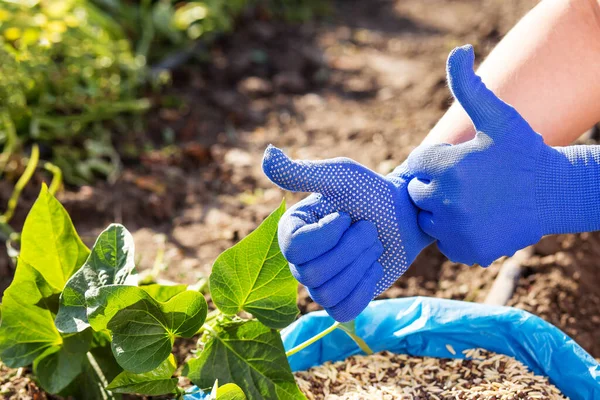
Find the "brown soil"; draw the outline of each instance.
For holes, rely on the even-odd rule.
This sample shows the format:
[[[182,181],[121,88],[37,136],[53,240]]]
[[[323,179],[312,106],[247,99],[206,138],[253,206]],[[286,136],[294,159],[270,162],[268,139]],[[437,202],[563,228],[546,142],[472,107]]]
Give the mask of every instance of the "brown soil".
[[[46,400],[48,397],[32,380],[30,376],[30,371],[22,368],[14,370],[13,369],[9,369],[0,363],[0,398],[8,400]]]
[[[600,232],[577,235],[563,235],[546,238],[536,246],[536,254],[529,262],[515,294],[508,304],[532,312],[560,328],[595,357],[600,357],[600,342],[597,333],[600,322],[600,295],[597,290],[600,279]]]
[[[122,177],[115,184],[101,183],[60,194],[84,240],[91,244],[95,236],[112,221],[121,222],[134,233],[141,270],[151,268],[160,250],[164,250],[164,267],[160,269],[160,278],[192,284],[209,274],[212,262],[220,253],[252,230],[285,197],[290,205],[304,196],[284,193],[269,183],[260,170],[261,155],[268,142],[283,148],[293,157],[310,159],[348,156],[381,173],[389,172],[415,148],[451,102],[444,78],[447,53],[458,44],[472,43],[480,61],[497,42],[536,1],[473,0],[338,0],[332,15],[319,22],[293,26],[253,17],[242,23],[234,36],[220,40],[210,52],[198,54],[197,61],[174,71],[173,84],[163,95],[153,95],[154,109],[148,116],[148,130],[115,140],[125,162]],[[593,336],[600,323],[600,302],[596,294],[599,277],[600,233],[547,238],[540,243],[510,304],[529,310],[559,326],[596,357],[600,357],[600,342]],[[503,261],[485,269],[448,262],[433,245],[422,253],[408,272],[383,297],[425,295],[482,302]],[[6,255],[0,254],[0,290],[7,286],[13,273]],[[300,305],[303,313],[317,308],[300,288]],[[34,200],[38,190],[29,189],[23,196],[23,210]],[[151,142],[156,150],[135,152]],[[15,219],[17,227],[25,215],[22,211]],[[0,190],[0,198],[5,202],[7,190]],[[172,132],[174,139],[165,140]]]

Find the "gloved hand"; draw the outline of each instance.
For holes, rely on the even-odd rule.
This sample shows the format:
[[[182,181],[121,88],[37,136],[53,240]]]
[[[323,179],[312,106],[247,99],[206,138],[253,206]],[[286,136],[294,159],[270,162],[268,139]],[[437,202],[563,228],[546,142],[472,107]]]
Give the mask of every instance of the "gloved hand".
[[[289,262],[292,273],[297,280],[308,288],[309,294],[318,303],[337,321],[344,322],[354,319],[372,299],[393,284],[398,277],[403,274],[421,250],[433,241],[419,229],[417,222],[417,210],[409,199],[406,187],[410,178],[403,165],[386,177],[382,176],[347,158],[338,158],[322,161],[292,161],[277,148],[269,146],[264,153],[263,170],[272,182],[286,190],[315,193],[288,210],[280,220],[278,234],[279,243],[282,253]]]
[[[519,114],[515,109],[496,97],[473,71],[474,54],[471,45],[453,49],[448,59],[447,67],[448,82],[452,93],[470,117],[477,131],[474,139],[458,145],[441,144],[417,148],[408,158],[409,169],[416,178],[409,183],[408,190],[413,201],[422,210],[418,216],[419,225],[427,233],[438,240],[438,248],[452,261],[487,266],[498,258],[535,243],[545,234],[577,232],[600,229],[600,146],[549,147]]]

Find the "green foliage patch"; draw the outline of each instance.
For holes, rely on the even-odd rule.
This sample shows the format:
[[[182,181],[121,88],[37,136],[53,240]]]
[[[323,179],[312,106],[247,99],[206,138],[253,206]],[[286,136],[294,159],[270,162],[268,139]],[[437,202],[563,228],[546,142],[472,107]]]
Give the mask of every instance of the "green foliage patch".
[[[209,41],[216,35],[232,31],[239,16],[250,7],[261,9],[266,16],[297,21],[306,20],[324,12],[328,3],[318,0],[215,0],[193,1],[157,0],[124,1],[114,0],[32,0],[14,1],[0,0],[0,161],[1,177],[11,155],[22,155],[30,144],[35,143],[45,146],[42,158],[61,169],[66,182],[76,185],[88,184],[98,178],[115,178],[120,166],[119,156],[113,147],[111,133],[116,130],[125,135],[133,125],[130,116],[142,114],[150,108],[150,102],[142,96],[142,90],[149,82],[148,66],[176,53],[193,51],[198,40]]]
[[[4,149],[0,167],[0,175],[7,157],[29,142],[44,143],[52,147],[52,161],[62,169],[69,183],[81,184],[93,180],[95,175],[107,176],[115,172],[116,155],[111,145],[109,132],[103,124],[124,113],[140,113],[149,107],[148,101],[139,97],[138,89],[143,82],[145,61],[135,55],[127,38],[119,25],[87,0],[30,0],[21,2],[0,1],[0,97],[2,101],[0,108],[0,144]]]
[[[251,234],[218,258],[211,278],[211,287],[218,287],[218,309],[208,314],[208,306],[203,294],[184,285],[167,286],[157,285],[138,286],[134,262],[134,246],[132,236],[122,225],[112,224],[99,235],[91,252],[81,241],[66,211],[44,185],[26,220],[22,236],[22,251],[18,259],[15,279],[2,298],[2,321],[0,327],[0,359],[10,367],[31,366],[42,389],[54,394],[80,396],[87,398],[117,398],[123,393],[183,396],[185,390],[178,387],[177,366],[172,353],[175,338],[202,335],[198,354],[183,369],[185,374],[202,388],[213,387],[214,397],[221,399],[245,399],[245,393],[252,398],[303,398],[294,381],[277,328],[284,327],[293,321],[298,312],[295,304],[297,286],[282,257],[276,241],[277,224],[285,209],[284,203]],[[264,302],[265,293],[274,293],[274,301]],[[242,318],[236,314],[242,310],[256,314]],[[223,299],[239,299],[233,306]],[[217,379],[227,385],[218,387]]]

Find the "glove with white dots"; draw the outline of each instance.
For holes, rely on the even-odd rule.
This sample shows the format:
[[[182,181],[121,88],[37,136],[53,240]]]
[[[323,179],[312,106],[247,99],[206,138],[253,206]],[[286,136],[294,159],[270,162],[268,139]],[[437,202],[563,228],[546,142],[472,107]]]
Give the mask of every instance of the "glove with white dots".
[[[412,177],[403,164],[388,176],[382,176],[347,158],[338,158],[320,161],[293,161],[277,148],[270,146],[265,151],[263,162],[263,171],[271,181],[283,189],[296,192],[314,193],[285,212],[279,224],[278,237],[282,253],[289,262],[292,273],[299,282],[306,286],[312,298],[323,307],[336,321],[345,322],[354,319],[374,297],[380,294],[393,284],[407,269],[421,250],[434,240],[420,229],[417,222],[417,210],[408,196],[407,185]]]

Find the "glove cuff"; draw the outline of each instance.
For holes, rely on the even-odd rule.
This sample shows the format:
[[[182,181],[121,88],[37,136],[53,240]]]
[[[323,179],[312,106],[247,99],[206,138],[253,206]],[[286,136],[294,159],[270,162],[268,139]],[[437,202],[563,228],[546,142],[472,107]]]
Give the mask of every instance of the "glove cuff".
[[[576,233],[589,231],[600,230],[600,146],[578,146],[556,147],[543,146],[538,158],[536,178],[536,206],[541,227],[542,234]]]

